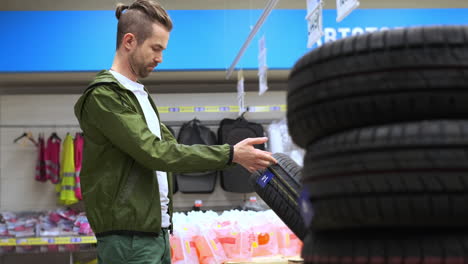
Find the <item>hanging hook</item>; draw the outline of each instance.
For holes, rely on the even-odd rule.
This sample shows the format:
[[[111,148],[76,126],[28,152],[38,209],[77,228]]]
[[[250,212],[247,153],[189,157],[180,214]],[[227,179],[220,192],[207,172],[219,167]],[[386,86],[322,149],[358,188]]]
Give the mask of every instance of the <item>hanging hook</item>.
[[[249,106],[245,107],[245,108],[240,117],[243,118],[244,118],[245,115],[248,111],[249,113]]]
[[[28,139],[30,141],[35,145],[37,146],[38,144],[34,138],[33,137],[32,133],[30,132],[24,132],[23,134],[15,139],[14,140],[13,142],[16,143],[20,140],[24,138]],[[24,145],[24,143],[21,144]]]

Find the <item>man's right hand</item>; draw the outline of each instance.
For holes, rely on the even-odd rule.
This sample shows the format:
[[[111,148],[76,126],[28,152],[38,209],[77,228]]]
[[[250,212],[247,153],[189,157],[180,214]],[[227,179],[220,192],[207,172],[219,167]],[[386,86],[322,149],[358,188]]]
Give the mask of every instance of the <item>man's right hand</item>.
[[[257,170],[264,169],[278,162],[272,157],[270,152],[264,151],[254,148],[254,145],[260,144],[264,144],[268,139],[266,136],[261,138],[248,138],[238,143],[234,147],[233,162],[241,165],[245,168],[250,172],[253,172]]]

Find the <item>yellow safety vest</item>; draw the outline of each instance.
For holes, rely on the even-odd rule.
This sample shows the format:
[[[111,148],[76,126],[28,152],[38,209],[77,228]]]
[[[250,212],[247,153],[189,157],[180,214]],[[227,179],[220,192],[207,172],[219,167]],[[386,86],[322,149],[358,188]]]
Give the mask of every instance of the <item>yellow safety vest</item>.
[[[56,190],[58,194],[58,199],[60,204],[66,205],[70,205],[79,202],[75,194],[75,176],[74,153],[74,145],[72,136],[69,134],[67,134],[62,147],[61,163],[60,172],[60,182],[56,186]]]

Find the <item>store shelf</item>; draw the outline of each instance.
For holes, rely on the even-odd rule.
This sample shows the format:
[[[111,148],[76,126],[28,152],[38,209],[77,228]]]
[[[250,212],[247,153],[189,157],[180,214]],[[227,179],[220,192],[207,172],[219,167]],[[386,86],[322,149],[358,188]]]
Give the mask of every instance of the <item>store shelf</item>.
[[[42,237],[22,238],[0,239],[0,246],[28,246],[49,245],[54,245],[77,244],[92,244],[98,242],[94,236],[70,236],[68,237]]]
[[[187,106],[165,107],[158,107],[159,113],[198,113],[205,112],[209,113],[226,112],[239,112],[239,106],[230,105],[228,106]],[[287,107],[284,103],[280,105],[270,105],[248,106],[247,112],[286,112]]]
[[[97,72],[35,72],[31,73],[0,73],[0,94],[81,94],[95,76]],[[167,93],[171,94],[176,93],[236,93],[236,80],[225,80],[225,71],[158,71],[141,81],[151,93]],[[276,70],[272,69],[268,71],[268,83],[269,91],[286,91],[289,70]],[[258,92],[258,70],[244,70],[245,86],[245,92],[253,91]]]

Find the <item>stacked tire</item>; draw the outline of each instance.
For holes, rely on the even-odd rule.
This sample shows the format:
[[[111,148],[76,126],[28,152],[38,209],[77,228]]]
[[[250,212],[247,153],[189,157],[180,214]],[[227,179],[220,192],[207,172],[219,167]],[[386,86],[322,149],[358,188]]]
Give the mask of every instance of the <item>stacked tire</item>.
[[[288,125],[293,141],[306,150],[302,179],[303,194],[300,203],[308,233],[304,240],[303,257],[306,263],[465,263],[468,259],[468,119],[468,27],[451,26],[399,29],[356,36],[327,44],[308,53],[296,63],[289,78],[288,103]]]

